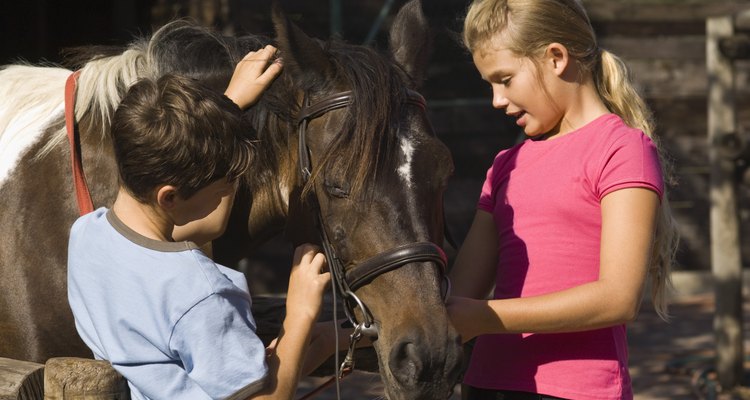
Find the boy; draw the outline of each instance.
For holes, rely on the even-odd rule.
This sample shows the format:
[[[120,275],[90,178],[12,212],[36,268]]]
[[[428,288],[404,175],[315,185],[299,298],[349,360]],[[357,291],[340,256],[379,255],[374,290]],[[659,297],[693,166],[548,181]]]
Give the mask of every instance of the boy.
[[[130,89],[113,117],[112,134],[121,187],[111,209],[101,208],[79,219],[72,228],[69,245],[68,293],[78,332],[97,358],[108,360],[128,381],[133,399],[291,398],[295,391],[313,326],[319,312],[323,292],[330,279],[329,273],[320,273],[326,261],[310,244],[296,248],[287,299],[287,315],[273,353],[270,357],[256,334],[245,275],[212,262],[198,247],[221,234],[226,226],[238,178],[247,170],[253,153],[239,110],[253,104],[282,68],[279,63],[269,63],[276,50],[270,46],[249,54],[239,64],[224,96],[204,88],[191,79],[174,76],[140,81]]]

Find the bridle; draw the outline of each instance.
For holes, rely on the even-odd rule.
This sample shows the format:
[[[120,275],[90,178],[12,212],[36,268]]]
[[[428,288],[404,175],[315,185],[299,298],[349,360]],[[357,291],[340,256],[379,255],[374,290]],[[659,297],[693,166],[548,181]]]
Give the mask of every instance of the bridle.
[[[347,318],[355,329],[352,335],[349,352],[340,370],[353,367],[353,354],[354,344],[363,334],[372,337],[377,337],[377,332],[372,315],[366,306],[354,292],[380,275],[414,262],[432,262],[438,265],[445,285],[442,295],[446,297],[449,285],[446,273],[447,259],[442,249],[434,243],[428,242],[406,243],[380,253],[356,265],[347,272],[327,235],[320,209],[317,194],[313,188],[311,199],[315,223],[319,232],[322,245],[334,283],[334,290],[342,298]],[[312,172],[310,153],[306,140],[308,122],[333,110],[344,108],[352,104],[353,96],[352,91],[344,91],[327,96],[312,104],[306,95],[298,117],[298,138],[299,168],[305,185],[310,179]],[[415,91],[407,89],[405,103],[419,107],[424,111],[426,107],[424,98]],[[354,311],[358,306],[363,316],[363,321],[357,321]]]

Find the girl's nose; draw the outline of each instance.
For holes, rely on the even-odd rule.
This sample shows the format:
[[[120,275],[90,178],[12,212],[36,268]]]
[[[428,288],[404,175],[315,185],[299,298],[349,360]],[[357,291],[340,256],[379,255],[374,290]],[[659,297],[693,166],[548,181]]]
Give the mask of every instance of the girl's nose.
[[[493,91],[492,106],[497,109],[503,109],[507,107],[509,103],[508,99],[504,96],[503,91],[498,88],[493,88]]]

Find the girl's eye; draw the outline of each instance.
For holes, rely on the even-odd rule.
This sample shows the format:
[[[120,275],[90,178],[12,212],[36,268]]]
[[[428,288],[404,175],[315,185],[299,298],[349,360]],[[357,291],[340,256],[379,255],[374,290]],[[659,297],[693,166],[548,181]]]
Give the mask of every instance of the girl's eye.
[[[505,78],[500,81],[500,83],[505,86],[507,86],[506,87],[510,85],[511,79],[512,78]]]

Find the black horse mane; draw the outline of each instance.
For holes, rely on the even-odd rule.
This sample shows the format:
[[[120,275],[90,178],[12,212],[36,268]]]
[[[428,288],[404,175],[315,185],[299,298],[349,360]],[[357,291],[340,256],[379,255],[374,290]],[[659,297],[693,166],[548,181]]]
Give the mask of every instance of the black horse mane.
[[[396,130],[392,128],[399,120],[398,116],[405,97],[405,89],[408,85],[408,78],[398,65],[388,57],[369,47],[349,44],[341,40],[333,39],[326,42],[316,41],[325,52],[334,69],[334,74],[325,81],[309,82],[292,82],[292,77],[283,73],[250,113],[253,125],[257,131],[258,139],[269,152],[259,152],[258,161],[272,167],[265,178],[257,175],[255,179],[278,179],[279,169],[283,167],[278,164],[278,153],[290,149],[289,136],[283,133],[297,130],[297,118],[301,105],[297,99],[299,88],[313,88],[324,95],[339,91],[336,87],[346,86],[353,94],[353,104],[345,109],[349,114],[345,124],[340,128],[336,138],[314,168],[311,184],[320,177],[322,171],[346,177],[351,195],[366,194],[362,189],[374,186],[367,183],[376,178],[376,172],[389,163],[396,137]],[[313,94],[312,102],[317,98]]]

